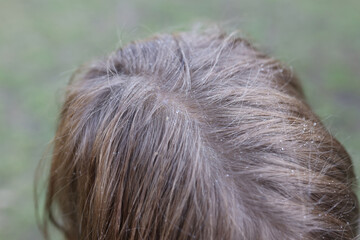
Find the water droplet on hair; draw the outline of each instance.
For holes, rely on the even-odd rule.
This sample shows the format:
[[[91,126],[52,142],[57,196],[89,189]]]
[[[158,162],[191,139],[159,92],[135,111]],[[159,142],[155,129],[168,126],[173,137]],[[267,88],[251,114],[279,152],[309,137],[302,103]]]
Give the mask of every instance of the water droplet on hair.
[[[179,110],[176,110],[177,115],[179,112]]]
[[[350,225],[350,223],[348,222],[345,224]]]
[[[291,170],[291,173],[294,173],[294,170]]]
[[[281,151],[284,151],[284,148],[281,148]]]
[[[229,177],[229,174],[224,175],[227,177]]]
[[[306,215],[302,217],[305,219],[308,217]]]
[[[315,122],[314,121],[313,126],[316,126],[318,124]]]
[[[166,121],[170,120],[169,119],[168,115],[166,118]]]
[[[314,143],[313,139],[311,142],[312,143]]]
[[[323,214],[318,214],[319,217],[323,216],[321,215]]]
[[[280,138],[280,143],[282,143],[282,140]]]

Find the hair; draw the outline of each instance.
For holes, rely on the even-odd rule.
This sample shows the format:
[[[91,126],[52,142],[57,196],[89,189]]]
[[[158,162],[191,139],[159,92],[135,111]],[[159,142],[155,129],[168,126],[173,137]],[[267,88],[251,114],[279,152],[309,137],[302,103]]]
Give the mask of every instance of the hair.
[[[353,239],[357,237],[358,214],[358,201],[354,192],[355,178],[351,160],[345,149],[327,130],[306,102],[300,84],[292,70],[258,50],[246,40],[236,35],[212,30],[159,35],[144,41],[133,42],[104,58],[83,66],[73,75],[67,89],[54,141],[50,172],[48,176],[45,208],[42,228],[45,238],[49,238],[48,222],[60,229],[66,239],[295,239]]]

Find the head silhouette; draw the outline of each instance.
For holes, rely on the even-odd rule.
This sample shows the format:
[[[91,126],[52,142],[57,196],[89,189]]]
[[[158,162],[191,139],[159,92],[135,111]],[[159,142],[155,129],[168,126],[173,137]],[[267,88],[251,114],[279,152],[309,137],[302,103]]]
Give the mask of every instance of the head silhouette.
[[[73,76],[68,86],[55,137],[45,205],[45,221],[55,225],[67,239],[330,239],[354,239],[357,235],[358,203],[353,188],[355,181],[351,160],[345,149],[326,129],[306,102],[299,82],[290,69],[275,59],[257,50],[246,39],[212,30],[159,35],[147,40],[131,43],[104,58],[81,67]],[[45,238],[49,235],[45,224],[44,230]]]

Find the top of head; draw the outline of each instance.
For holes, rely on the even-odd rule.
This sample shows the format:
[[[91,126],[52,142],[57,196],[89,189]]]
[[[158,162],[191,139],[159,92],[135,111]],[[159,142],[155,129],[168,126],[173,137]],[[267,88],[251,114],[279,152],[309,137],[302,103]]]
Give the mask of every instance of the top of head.
[[[46,208],[51,221],[61,229],[69,239],[192,239],[333,239],[341,237],[351,239],[356,236],[357,200],[352,188],[354,177],[350,158],[342,146],[331,136],[305,102],[301,88],[292,71],[276,60],[258,51],[246,40],[230,35],[210,31],[203,33],[192,32],[158,36],[145,41],[132,43],[103,59],[82,67],[74,76],[69,85],[56,134]],[[59,206],[60,214],[56,218],[53,210],[54,206]]]

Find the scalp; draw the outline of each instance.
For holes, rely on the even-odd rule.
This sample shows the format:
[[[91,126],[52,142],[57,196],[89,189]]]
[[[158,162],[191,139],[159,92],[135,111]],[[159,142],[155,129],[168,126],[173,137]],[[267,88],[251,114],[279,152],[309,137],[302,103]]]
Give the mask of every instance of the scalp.
[[[67,91],[56,135],[47,197],[46,210],[49,219],[62,230],[68,239],[256,239],[355,239],[357,232],[358,204],[353,189],[355,181],[351,160],[345,149],[326,129],[305,101],[301,86],[291,70],[278,61],[258,51],[250,43],[234,34],[226,34],[215,31],[193,32],[157,36],[143,42],[134,42],[118,50],[107,57],[82,67],[73,77]],[[55,216],[53,209],[57,205],[61,215]]]

